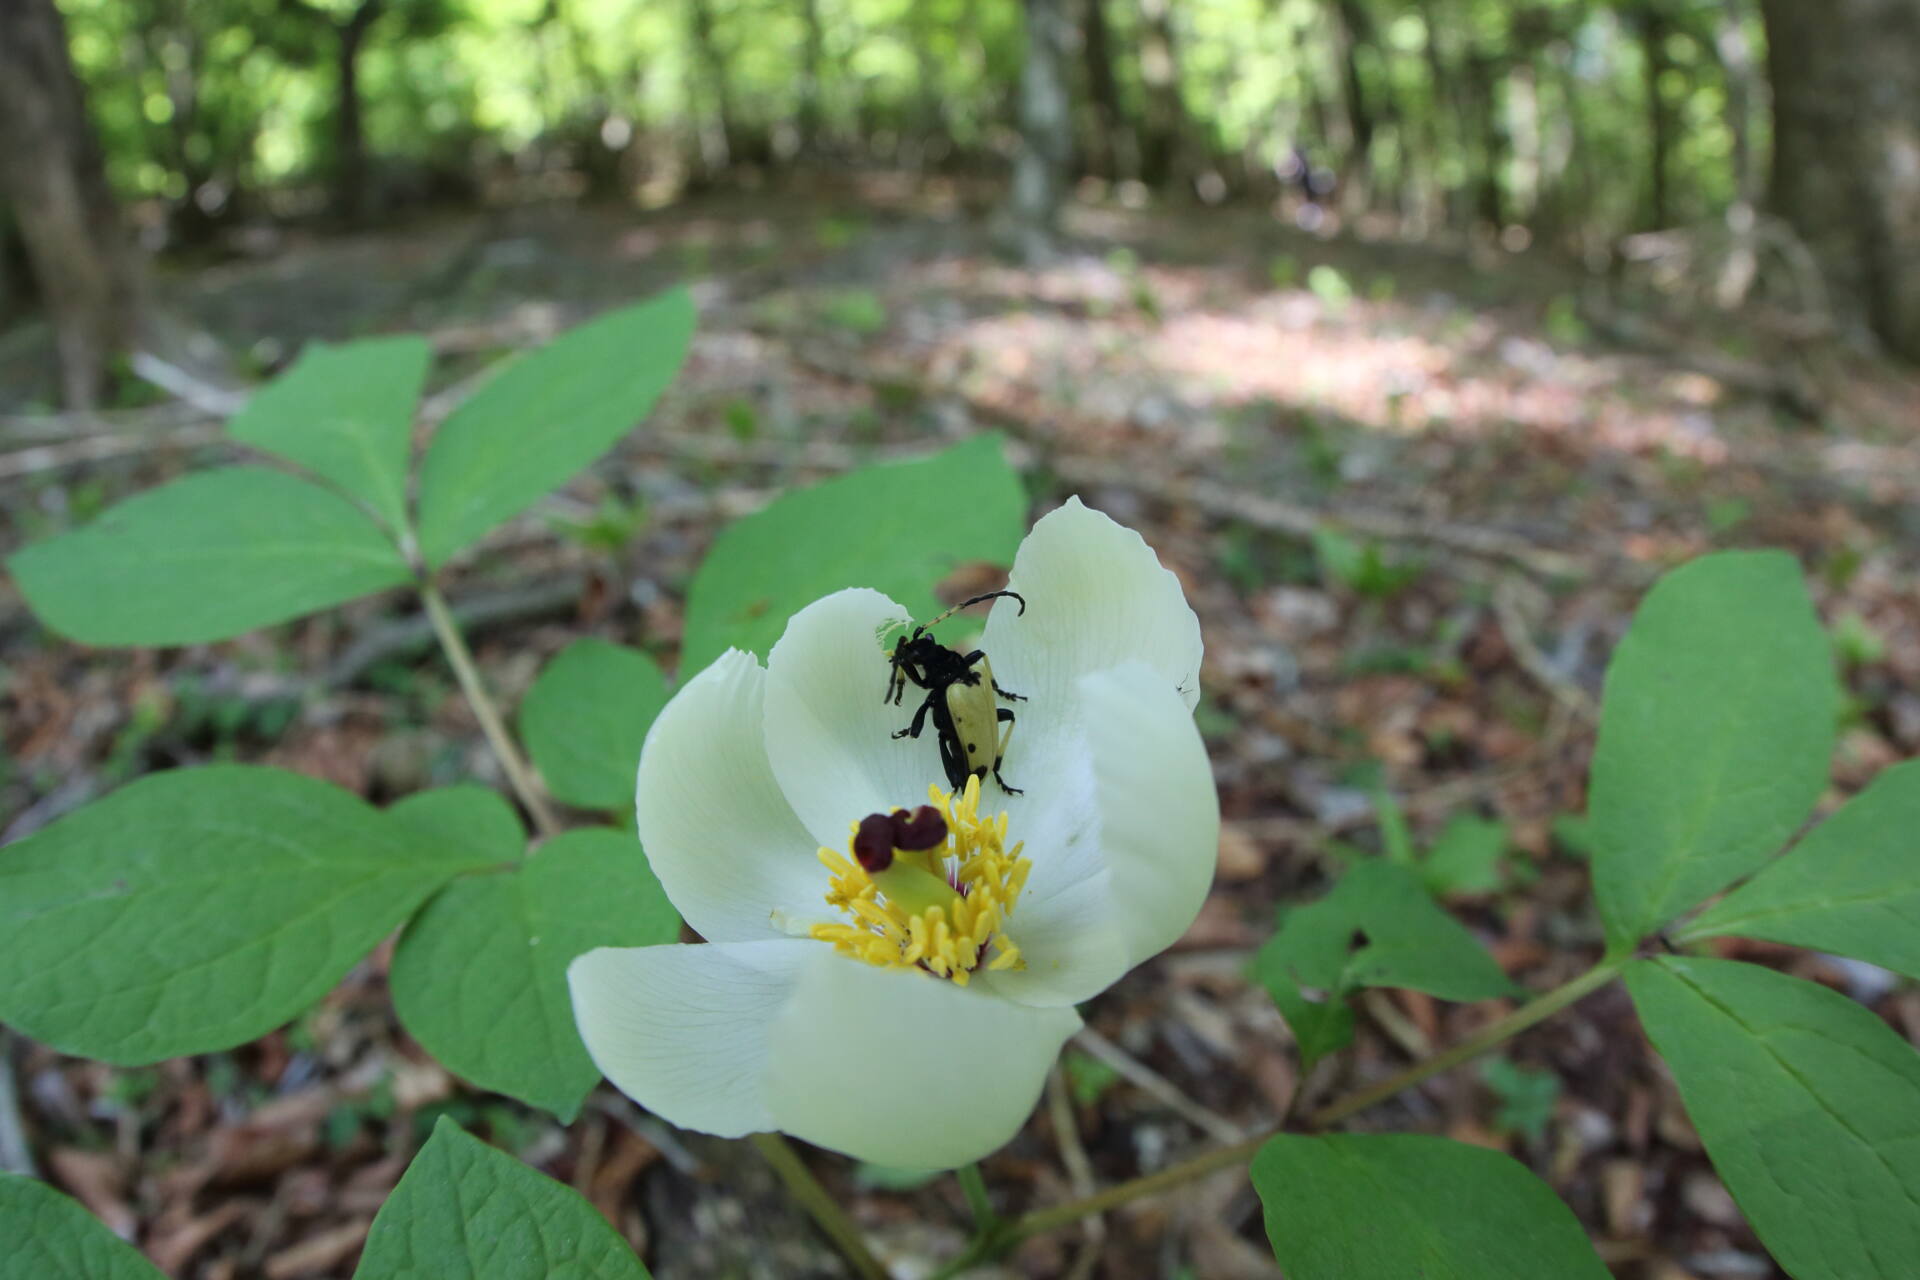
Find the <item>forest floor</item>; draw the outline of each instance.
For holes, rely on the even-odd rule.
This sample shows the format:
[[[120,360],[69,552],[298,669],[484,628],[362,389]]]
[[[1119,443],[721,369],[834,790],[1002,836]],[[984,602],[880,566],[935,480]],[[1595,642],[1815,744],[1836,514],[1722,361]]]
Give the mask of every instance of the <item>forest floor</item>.
[[[989,430],[1004,433],[1041,512],[1073,492],[1141,531],[1184,581],[1207,638],[1201,711],[1226,814],[1214,894],[1186,938],[1086,1008],[1089,1027],[1024,1133],[984,1168],[1005,1210],[1037,1208],[1270,1126],[1289,1106],[1383,1077],[1512,1008],[1377,991],[1361,1000],[1359,1044],[1301,1079],[1286,1026],[1245,967],[1282,907],[1315,899],[1352,849],[1378,850],[1382,791],[1408,812],[1416,839],[1483,865],[1491,887],[1448,901],[1521,985],[1542,990],[1581,971],[1601,949],[1578,818],[1603,666],[1639,595],[1662,568],[1716,547],[1784,546],[1802,557],[1852,694],[1829,801],[1920,746],[1920,382],[1749,313],[1690,310],[1647,284],[1602,303],[1583,274],[1532,254],[1311,236],[1261,211],[1075,209],[1068,251],[1042,268],[1008,266],[956,204],[876,183],[858,198],[731,194],[647,214],[553,206],[433,221],[359,237],[279,237],[250,256],[162,275],[165,306],[218,340],[228,370],[276,368],[305,340],[415,328],[434,337],[443,387],[603,306],[689,280],[703,313],[689,364],[647,424],[544,511],[501,530],[461,566],[449,594],[473,611],[484,672],[510,702],[559,647],[588,632],[652,650],[672,670],[686,579],[718,527],[788,485]],[[453,1081],[397,1028],[384,992],[385,946],[299,1022],[241,1050],[128,1070],[69,1059],[0,1031],[0,1061],[37,1165],[176,1277],[348,1277],[370,1219],[436,1115],[452,1115],[590,1196],[662,1278],[839,1276],[839,1265],[748,1150],[664,1129],[603,1087],[573,1127]],[[220,645],[149,652],[83,651],[43,632],[0,583],[0,838],[15,839],[139,773],[212,759],[261,760],[328,778],[380,800],[495,770],[421,624],[385,598]],[[1353,1128],[1438,1132],[1512,1152],[1566,1197],[1624,1280],[1741,1280],[1778,1275],[1731,1204],[1617,986],[1514,1040],[1500,1059],[1457,1069],[1352,1120]],[[134,490],[226,456],[204,385],[79,422],[0,403],[0,551],[76,522]],[[1245,1175],[1229,1172],[1025,1245],[1002,1274],[1226,1279],[1277,1275]],[[951,1179],[913,1187],[823,1156],[812,1162],[902,1276],[924,1275],[964,1240],[966,1211]],[[1874,969],[1780,948],[1726,947],[1851,992],[1920,1044],[1920,994]],[[0,334],[0,388],[35,386],[47,364],[42,340]],[[942,518],[930,510],[862,513],[886,521]]]

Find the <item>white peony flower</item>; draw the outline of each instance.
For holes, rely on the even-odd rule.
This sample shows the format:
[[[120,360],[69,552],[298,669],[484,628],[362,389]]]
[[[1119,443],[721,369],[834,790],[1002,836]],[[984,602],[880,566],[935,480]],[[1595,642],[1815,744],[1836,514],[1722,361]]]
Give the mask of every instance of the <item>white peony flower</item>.
[[[1026,1120],[1061,1044],[1081,1025],[1074,1008],[1174,941],[1196,916],[1213,878],[1220,818],[1209,763],[1192,719],[1202,648],[1198,624],[1176,581],[1137,534],[1073,500],[1038,522],[1018,550],[1009,585],[1027,604],[997,603],[980,641],[1017,717],[1002,767],[1011,795],[989,777],[950,797],[931,723],[919,739],[897,738],[913,706],[885,703],[890,638],[912,619],[882,593],[854,588],[825,597],[794,616],[765,666],[732,650],[687,683],[651,727],[638,771],[638,832],[669,898],[708,944],[595,950],[569,968],[576,1019],[594,1062],[619,1089],[673,1124],[727,1137],[775,1129],[873,1163],[927,1170],[966,1164],[1005,1144]]]

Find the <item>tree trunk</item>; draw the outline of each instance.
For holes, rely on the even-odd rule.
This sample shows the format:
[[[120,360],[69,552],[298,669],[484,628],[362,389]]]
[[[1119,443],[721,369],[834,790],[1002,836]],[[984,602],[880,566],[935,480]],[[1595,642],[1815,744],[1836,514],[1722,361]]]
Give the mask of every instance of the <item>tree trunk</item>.
[[[1506,68],[1491,55],[1470,47],[1466,56],[1464,93],[1478,138],[1478,169],[1474,177],[1477,216],[1497,231],[1506,224],[1504,173],[1506,157],[1505,132],[1501,123],[1498,83]]]
[[[1072,148],[1072,112],[1066,72],[1071,27],[1066,0],[1025,0],[1026,51],[1022,70],[1019,109],[1021,141],[1009,197],[1001,218],[1002,239],[1029,262],[1049,256],[1068,182]]]
[[[1715,28],[1714,51],[1721,67],[1726,87],[1725,117],[1732,140],[1732,160],[1738,202],[1751,208],[1760,198],[1760,171],[1753,142],[1755,105],[1764,95],[1745,23],[1750,9],[1742,0],[1727,0]]]
[[[1865,321],[1889,350],[1920,363],[1920,8],[1910,0],[1833,0],[1816,5],[1799,0],[1761,0],[1773,94],[1775,144],[1771,200],[1813,252],[1845,317]]]
[[[822,123],[822,83],[824,36],[818,8],[818,0],[801,0],[803,27],[803,48],[802,77],[797,125],[799,145],[803,153],[812,153],[818,146]]]
[[[1111,32],[1107,20],[1104,0],[1084,0],[1082,50],[1094,123],[1094,145],[1090,159],[1094,171],[1107,178],[1122,177],[1121,138],[1124,115],[1113,61]]]
[[[1644,56],[1644,86],[1650,149],[1650,224],[1654,229],[1669,226],[1673,218],[1670,196],[1669,159],[1672,148],[1671,116],[1663,86],[1664,76],[1671,64],[1665,47],[1670,28],[1663,15],[1651,6],[1639,14]]]
[[[104,387],[109,361],[132,344],[140,322],[139,270],[106,181],[100,152],[69,57],[64,23],[52,0],[0,0],[0,192],[10,203],[56,337],[63,397],[74,408],[94,408]]]
[[[1351,211],[1358,211],[1370,201],[1372,186],[1371,150],[1377,125],[1376,114],[1361,74],[1358,54],[1360,47],[1371,41],[1371,27],[1366,10],[1355,0],[1333,0],[1332,14],[1343,105],[1347,119],[1350,145],[1342,187]]]
[[[1179,71],[1177,47],[1172,27],[1173,0],[1139,0],[1141,22],[1139,64],[1145,102],[1143,134],[1140,147],[1142,178],[1150,184],[1163,184],[1174,178],[1187,125]]]
[[[714,34],[714,18],[710,0],[689,0],[690,28],[697,62],[704,70],[712,97],[719,130],[720,154],[704,156],[709,171],[715,171],[742,160],[744,149],[732,98],[725,57],[719,47]]]
[[[1452,167],[1446,163],[1445,149],[1450,141],[1463,155],[1471,152],[1461,97],[1449,68],[1442,42],[1443,19],[1435,0],[1417,0],[1417,8],[1423,27],[1423,49],[1433,101],[1429,115],[1433,171],[1440,176],[1436,179],[1443,222],[1454,225],[1470,222],[1470,215],[1464,206],[1460,184],[1448,176]],[[1450,136],[1442,121],[1451,121],[1454,127]]]
[[[369,30],[380,15],[385,0],[362,0],[352,14],[337,27],[337,102],[335,116],[334,190],[332,200],[336,214],[352,225],[369,220],[374,208],[370,183],[358,73],[360,56]]]

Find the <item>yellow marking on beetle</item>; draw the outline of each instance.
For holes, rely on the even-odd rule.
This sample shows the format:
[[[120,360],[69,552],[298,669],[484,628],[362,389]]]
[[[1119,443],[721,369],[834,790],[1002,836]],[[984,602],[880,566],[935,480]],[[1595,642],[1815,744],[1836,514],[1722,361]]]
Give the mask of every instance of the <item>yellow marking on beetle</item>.
[[[891,867],[870,874],[853,855],[851,839],[846,854],[823,846],[818,857],[831,874],[826,902],[849,917],[849,921],[813,925],[810,936],[833,944],[837,950],[883,968],[919,967],[965,987],[976,970],[1024,969],[1020,950],[1004,931],[1032,867],[1018,843],[1007,849],[1007,813],[984,819],[979,813],[980,778],[969,777],[959,797],[930,784],[928,801],[946,817],[947,837],[943,844],[921,851],[896,850]]]

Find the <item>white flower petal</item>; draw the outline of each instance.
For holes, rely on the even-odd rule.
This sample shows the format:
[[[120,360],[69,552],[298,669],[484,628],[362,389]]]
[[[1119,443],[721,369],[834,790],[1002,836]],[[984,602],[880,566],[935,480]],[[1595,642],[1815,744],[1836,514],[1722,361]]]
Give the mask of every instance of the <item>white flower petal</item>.
[[[1100,840],[1110,882],[1113,909],[1126,938],[1131,962],[1136,964],[1166,948],[1190,926],[1208,894],[1216,864],[1219,834],[1218,797],[1206,751],[1187,707],[1158,669],[1136,662],[1089,675],[1079,680],[1100,810]]]
[[[915,703],[904,699],[900,708],[883,701],[891,668],[880,637],[888,628],[911,620],[907,611],[879,592],[850,588],[820,599],[793,617],[769,656],[764,733],[766,752],[785,795],[818,844],[844,851],[850,825],[868,814],[925,803],[928,783],[945,781],[931,722],[918,739],[893,739],[893,732],[908,726]]]
[[[1179,582],[1137,533],[1082,505],[1077,496],[1036,522],[1017,552],[1008,587],[1026,600],[1024,615],[1009,601],[998,602],[988,617],[982,644],[1003,687],[1031,698],[1036,729],[1051,711],[1049,704],[1066,707],[1078,677],[1131,661],[1145,661],[1181,694],[1189,710],[1197,703],[1202,644],[1198,620],[1186,601]],[[1020,785],[1008,764],[1008,778]]]
[[[690,925],[713,943],[783,937],[790,931],[774,921],[790,919],[797,924],[831,918],[823,897],[827,878],[816,857],[818,845],[784,798],[767,759],[762,730],[765,672],[750,655],[732,649],[688,682],[656,718],[644,746],[636,785],[637,830],[647,856],[667,895]]]
[[[1025,968],[981,973],[975,980],[1011,1000],[1038,1007],[1070,1006],[1094,997],[1123,975],[1133,965],[1129,939],[1114,911],[1109,874],[1103,871],[1067,886],[1044,901],[1029,905],[1024,897],[1008,922],[1005,933],[1020,949]]]
[[[599,1070],[625,1094],[674,1125],[731,1138],[776,1127],[763,1090],[770,1056],[769,1033],[805,962],[828,948],[810,939],[765,942],[596,949],[574,960],[568,972],[576,1020],[589,1053]]]
[[[822,949],[819,958],[808,960],[771,1033],[773,1068],[767,1078],[767,1100],[779,1128],[802,1139],[867,1161],[907,1169],[947,1169],[979,1159],[1010,1140],[1029,1116],[1061,1044],[1082,1024],[1071,1008],[1028,1008],[974,987],[964,988],[916,970],[877,968]]]

